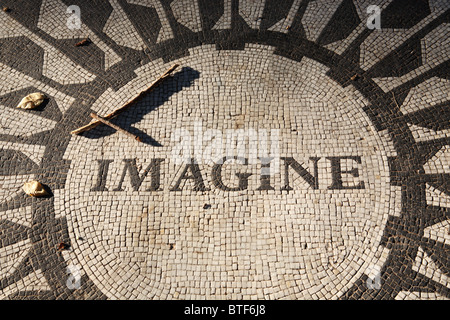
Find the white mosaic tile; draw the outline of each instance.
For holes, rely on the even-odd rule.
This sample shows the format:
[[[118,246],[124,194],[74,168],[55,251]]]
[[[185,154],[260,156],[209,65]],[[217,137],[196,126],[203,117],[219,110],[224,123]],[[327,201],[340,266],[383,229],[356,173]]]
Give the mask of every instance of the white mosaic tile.
[[[421,41],[422,49],[422,65],[406,74],[400,77],[374,78],[374,80],[386,93],[397,87],[415,78],[446,61],[447,61],[450,53],[449,50],[443,50],[442,48],[450,48],[450,41],[447,36],[450,31],[450,24],[446,23],[441,25],[432,31]]]
[[[290,9],[286,18],[281,20],[267,30],[284,33],[288,33],[289,29],[289,28],[292,24],[297,13],[303,0],[294,0],[294,1]]]
[[[33,87],[45,94],[53,97],[57,103],[58,108],[60,109],[61,113],[65,113],[75,100],[73,97],[69,96],[46,84],[9,67],[7,65],[0,63],[0,81],[3,83],[0,87],[0,94],[2,95],[6,94],[29,87]]]
[[[103,51],[105,55],[105,70],[107,70],[115,64],[121,61],[123,59],[113,51],[105,42],[80,20],[80,28],[68,28],[70,15],[72,14],[67,14],[68,6],[60,0],[44,0],[41,5],[41,12],[38,23],[38,27],[45,32],[56,39],[84,39],[87,37]],[[66,76],[71,76],[74,72],[66,74]],[[59,72],[64,71],[64,68]]]
[[[224,12],[220,19],[218,20],[212,29],[215,30],[225,29],[229,29],[231,28],[232,18],[232,0],[224,0]]]
[[[366,10],[368,5],[377,5],[380,9],[380,11],[384,10],[393,0],[379,0],[375,1],[359,0],[354,0],[354,3],[360,19],[361,19],[361,23],[354,29],[348,37],[342,40],[337,41],[327,45],[325,47],[337,53],[338,54],[342,54],[358,37],[363,31],[367,30],[367,21],[369,17]]]
[[[5,278],[9,276],[15,272],[17,265],[21,263],[28,253],[31,248],[31,243],[30,239],[18,242],[11,245],[0,248],[0,280]]]
[[[13,19],[9,17],[7,13],[0,11],[0,20],[5,27],[13,29],[16,36],[19,34],[28,38],[40,47],[45,51],[44,57],[43,70],[42,72],[44,76],[48,77],[62,84],[77,83],[83,83],[94,80],[95,76],[71,60],[59,50],[51,45],[40,37]],[[8,30],[3,30],[3,37],[7,37],[11,32]]]
[[[1,105],[0,106],[0,110],[2,117],[0,120],[0,134],[6,134],[16,136],[24,136],[22,137],[30,136],[37,133],[53,129],[57,122],[49,120],[33,114]],[[28,121],[24,121],[25,118]]]
[[[443,147],[430,159],[427,162],[424,166],[425,173],[428,174],[450,174],[450,145],[449,147],[448,145]]]
[[[157,43],[167,40],[175,38],[174,37],[173,31],[171,27],[163,6],[162,5],[159,0],[127,0],[128,3],[142,6],[147,7],[155,8],[159,19],[161,24],[161,29],[158,34]]]
[[[427,204],[435,206],[444,207],[450,207],[450,196],[439,190],[430,185],[426,184],[426,196]]]
[[[18,292],[29,291],[40,291],[51,290],[41,270],[40,269],[36,271],[29,274],[25,277],[20,280],[1,290],[0,291],[0,299],[8,299],[8,295],[9,296]]]
[[[446,9],[450,8],[450,4],[446,4],[443,8],[433,12],[413,27],[407,30],[399,29],[384,29],[371,33],[361,45],[360,66],[365,70],[369,69],[384,58],[391,52],[396,49],[408,39],[418,32],[438,17],[444,13]],[[438,29],[445,28],[445,24],[441,25],[434,31],[441,35],[446,34]],[[429,35],[434,35],[433,30]],[[434,54],[439,54],[436,50]]]
[[[404,113],[410,113],[414,112],[436,105],[443,103],[450,100],[450,81],[448,80],[435,77],[432,77],[411,89],[404,101],[401,107],[401,111]]]
[[[448,288],[450,284],[450,280],[448,276],[438,268],[431,258],[427,254],[420,246],[414,263],[412,267],[413,270],[420,273],[437,282]]]
[[[252,29],[259,29],[266,0],[239,0],[239,14]]]
[[[328,23],[335,12],[342,2],[341,0],[337,1],[331,0],[317,0],[309,3],[307,8],[303,16],[302,21],[303,26],[305,30],[307,39],[312,41],[316,41],[320,35],[322,31]]]
[[[437,293],[429,292],[416,292],[400,291],[397,295],[395,299],[398,300],[434,300],[449,300],[448,298]]]
[[[418,125],[409,124],[409,127],[416,142],[430,141],[433,140],[439,139],[446,138],[450,136],[450,130],[448,129],[441,130],[437,131],[423,127],[417,126]]]
[[[198,32],[202,31],[202,23],[201,18],[199,12],[199,7],[198,0],[175,0],[170,5],[175,17],[178,22],[187,27],[194,32]]]
[[[424,234],[423,236],[433,240],[437,241],[446,245],[450,245],[450,223],[447,219],[446,221],[441,222],[433,225],[424,229]]]
[[[110,0],[110,3],[113,8],[113,10],[104,27],[103,32],[109,36],[114,42],[120,45],[132,48],[136,50],[141,50],[145,48],[145,44],[137,31],[129,19],[117,0]]]
[[[0,212],[0,219],[3,220],[8,220],[14,223],[20,224],[25,226],[27,227],[31,227],[32,215],[33,215],[31,206],[25,206],[16,209],[6,210],[7,211]]]

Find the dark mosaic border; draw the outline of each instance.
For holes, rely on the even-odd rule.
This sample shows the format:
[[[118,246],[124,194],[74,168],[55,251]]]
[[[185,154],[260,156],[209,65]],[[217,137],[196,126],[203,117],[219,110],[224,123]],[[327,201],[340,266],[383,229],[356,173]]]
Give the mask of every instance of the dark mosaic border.
[[[93,46],[80,51],[60,40],[55,40],[35,27],[41,1],[8,1],[4,4],[13,9],[11,15],[53,45],[64,50],[65,54],[97,76],[94,81],[86,85],[62,85],[38,75],[39,65],[32,67],[30,75],[68,95],[75,97],[76,101],[64,116],[47,114],[48,118],[59,122],[51,132],[24,138],[1,135],[0,140],[32,144],[45,144],[46,150],[41,166],[35,169],[37,178],[54,190],[63,188],[70,163],[62,159],[71,137],[69,131],[88,122],[90,109],[95,100],[109,87],[118,89],[135,77],[133,70],[153,60],[161,58],[168,62],[188,54],[188,49],[205,44],[215,44],[218,50],[242,50],[248,42],[276,47],[275,54],[298,61],[305,57],[313,59],[331,68],[328,75],[344,87],[352,83],[372,104],[364,110],[379,131],[387,128],[397,150],[397,157],[390,159],[392,184],[402,187],[402,213],[400,217],[390,217],[384,233],[383,245],[390,249],[390,255],[382,271],[381,290],[368,289],[366,285],[367,276],[363,275],[341,299],[394,299],[399,291],[413,291],[434,292],[450,298],[450,290],[412,270],[419,245],[446,274],[450,272],[449,247],[423,237],[424,228],[450,218],[449,209],[427,205],[425,195],[426,182],[450,195],[449,175],[426,175],[422,167],[441,147],[450,143],[448,138],[416,144],[407,123],[449,129],[448,103],[430,112],[425,111],[404,115],[398,109],[412,87],[434,76],[449,78],[450,62],[446,62],[388,93],[380,89],[372,79],[373,77],[403,74],[422,62],[417,44],[424,35],[441,24],[450,22],[450,10],[433,22],[367,72],[359,68],[359,46],[373,30],[365,30],[341,56],[326,49],[323,45],[346,38],[360,22],[351,1],[344,0],[316,43],[307,40],[300,21],[309,1],[303,1],[287,35],[267,30],[286,15],[294,0],[288,0],[281,6],[277,0],[267,0],[260,30],[251,30],[238,14],[237,0],[232,0],[232,30],[215,31],[211,29],[223,13],[223,2],[218,0],[200,0],[199,4],[205,31],[194,33],[178,23],[171,12],[170,1],[162,1],[176,38],[158,45],[154,43],[155,31],[160,27],[157,22],[144,25],[140,21],[159,21],[154,9],[139,11],[124,0],[119,1],[137,28],[147,42],[148,49],[141,52],[118,46],[101,32],[96,33],[124,60],[106,72],[102,71],[102,60],[97,58],[98,50]],[[70,242],[65,219],[55,219],[53,198],[33,199],[23,195],[0,205],[0,210],[14,209],[31,203],[33,211],[32,228],[27,228],[7,221],[0,221],[1,246],[7,245],[13,235],[15,239],[32,238],[33,248],[12,276],[0,281],[0,289],[6,287],[34,270],[41,269],[52,291],[48,292],[23,292],[10,297],[14,299],[102,299],[106,298],[85,275],[81,280],[82,289],[72,291],[67,288],[66,262],[56,248],[59,242]],[[69,3],[78,5],[90,14],[82,21],[94,30],[102,30],[110,11],[107,1],[77,0]],[[399,27],[397,6],[384,10],[386,25]],[[0,97],[1,102],[18,100],[21,95],[19,91]],[[11,65],[15,61],[1,50],[1,62]],[[24,38],[15,40],[14,47],[26,47],[29,40]],[[414,12],[414,4],[408,13],[411,19],[419,19],[423,12]],[[1,48],[13,45],[8,39],[1,39]],[[355,82],[349,79],[355,74],[360,76]],[[432,117],[437,111],[441,111],[440,118]],[[393,60],[398,68],[392,68]],[[40,62],[39,55],[34,61]],[[23,10],[30,14],[22,15]]]

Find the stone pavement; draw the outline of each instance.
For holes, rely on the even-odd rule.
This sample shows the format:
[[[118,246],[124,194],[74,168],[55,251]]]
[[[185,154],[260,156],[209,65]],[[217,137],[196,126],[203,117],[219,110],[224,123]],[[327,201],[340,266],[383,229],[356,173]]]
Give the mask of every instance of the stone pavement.
[[[450,2],[443,0],[75,0],[1,1],[0,22],[0,299],[219,299],[223,300],[260,299],[450,299]],[[103,124],[75,136],[69,132],[90,122],[90,112],[105,116],[135,97],[174,64],[179,64],[173,75],[111,122],[143,140],[139,142]],[[16,109],[23,96],[39,91],[48,98],[34,110]],[[30,180],[40,181],[51,194],[43,197],[28,196],[21,187]]]

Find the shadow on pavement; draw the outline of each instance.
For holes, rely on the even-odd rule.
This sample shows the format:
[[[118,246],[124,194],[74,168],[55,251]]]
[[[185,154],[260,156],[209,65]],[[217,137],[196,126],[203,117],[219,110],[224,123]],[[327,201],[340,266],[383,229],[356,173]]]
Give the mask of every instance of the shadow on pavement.
[[[181,70],[165,80],[157,87],[143,96],[143,97],[127,110],[109,121],[123,129],[141,138],[143,143],[153,146],[159,147],[162,146],[160,143],[143,131],[132,126],[144,119],[144,116],[161,106],[170,99],[171,96],[179,92],[184,88],[190,87],[200,76],[200,72],[189,67],[183,67]],[[116,130],[103,124],[82,134],[89,139],[99,139],[114,134]]]

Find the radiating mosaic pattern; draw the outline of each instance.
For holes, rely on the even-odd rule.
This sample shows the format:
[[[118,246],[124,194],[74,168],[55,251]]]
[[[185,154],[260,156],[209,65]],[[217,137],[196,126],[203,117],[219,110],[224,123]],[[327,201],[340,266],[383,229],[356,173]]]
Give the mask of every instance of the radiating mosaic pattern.
[[[271,0],[187,0],[5,1],[1,4],[10,9],[0,11],[0,291],[1,299],[446,299],[450,298],[449,262],[450,150],[449,1]],[[90,112],[105,115],[136,96],[174,63],[181,64],[173,76],[112,122],[143,139],[142,144],[103,125],[76,137],[69,132],[91,121]],[[15,108],[22,98],[32,92],[42,92],[48,99],[34,111]],[[243,135],[245,153],[215,152],[219,143],[231,145],[226,133]],[[52,194],[35,199],[22,192],[23,183],[37,179],[46,185]],[[367,28],[368,5],[377,5],[381,11],[381,30]],[[82,20],[78,21],[68,7],[79,6]],[[88,37],[87,45],[74,46]]]

